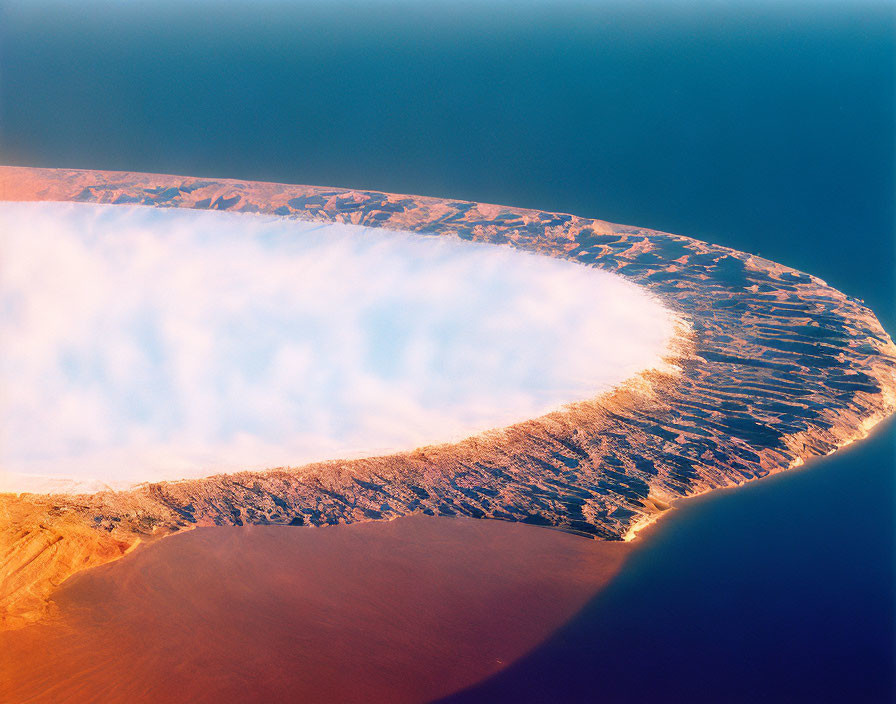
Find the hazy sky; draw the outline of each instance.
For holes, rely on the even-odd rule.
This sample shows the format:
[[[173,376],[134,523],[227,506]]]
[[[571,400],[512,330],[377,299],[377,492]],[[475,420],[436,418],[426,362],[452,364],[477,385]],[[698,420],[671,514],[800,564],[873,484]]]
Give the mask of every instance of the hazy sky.
[[[658,362],[673,325],[665,309],[637,286],[607,272],[507,248],[350,226],[310,224],[255,215],[80,204],[2,203],[0,209],[3,257],[0,273],[3,470],[127,481],[296,464],[312,460],[411,448],[530,418],[570,401],[587,398]]]

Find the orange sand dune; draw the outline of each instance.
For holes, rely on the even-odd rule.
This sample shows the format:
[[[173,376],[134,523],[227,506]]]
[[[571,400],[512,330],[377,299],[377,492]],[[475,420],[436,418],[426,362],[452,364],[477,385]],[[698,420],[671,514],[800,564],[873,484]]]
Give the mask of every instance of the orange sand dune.
[[[271,526],[201,528],[139,549],[120,560],[76,575],[53,595],[60,608],[56,619],[0,634],[0,702],[64,702],[423,702],[483,679],[526,653],[572,616],[619,568],[632,547],[627,543],[595,541],[552,530],[513,523],[415,516],[391,521],[322,528]]]

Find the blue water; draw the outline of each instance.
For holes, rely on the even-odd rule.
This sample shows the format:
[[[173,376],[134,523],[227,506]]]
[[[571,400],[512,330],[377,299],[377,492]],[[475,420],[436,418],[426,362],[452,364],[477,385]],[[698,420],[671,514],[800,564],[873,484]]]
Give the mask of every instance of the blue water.
[[[117,3],[88,0],[72,9],[51,0],[0,2],[0,161],[16,164],[152,171],[369,188],[558,210],[686,234],[753,252],[810,272],[870,304],[891,334],[896,328],[894,253],[896,22],[893,3],[796,2],[536,3],[313,2],[198,2]],[[889,701],[893,694],[893,450],[896,433],[892,424],[867,442],[802,472],[685,507],[661,529],[614,585],[562,633],[526,660],[458,701],[493,701],[503,695],[517,701]]]
[[[802,702],[890,702],[894,696],[893,457],[896,423],[890,421],[869,439],[797,471],[687,503],[663,521],[606,591],[597,596],[574,620],[527,658],[480,686],[445,701],[454,704],[496,702]]]

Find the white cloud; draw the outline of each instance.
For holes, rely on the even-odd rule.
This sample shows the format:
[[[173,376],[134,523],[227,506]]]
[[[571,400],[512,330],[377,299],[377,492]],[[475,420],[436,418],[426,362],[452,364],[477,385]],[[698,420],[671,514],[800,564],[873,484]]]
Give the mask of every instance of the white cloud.
[[[570,401],[586,399],[657,363],[672,333],[671,315],[640,288],[612,274],[507,248],[344,225],[319,225],[255,215],[68,203],[0,203],[0,463],[8,489],[30,484],[21,474],[127,482],[305,463],[313,460],[402,449],[449,440],[541,414]]]

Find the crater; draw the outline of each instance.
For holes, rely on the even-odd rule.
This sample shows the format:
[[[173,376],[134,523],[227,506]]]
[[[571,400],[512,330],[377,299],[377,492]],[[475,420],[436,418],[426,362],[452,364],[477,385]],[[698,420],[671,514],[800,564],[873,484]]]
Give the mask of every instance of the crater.
[[[96,204],[0,202],[0,310],[0,381],[4,390],[0,402],[0,491],[74,491],[309,463],[326,459],[371,456],[447,442],[537,416],[607,391],[640,371],[661,365],[675,328],[673,314],[643,288],[615,274],[581,264],[494,245],[338,223],[309,222],[266,215]]]

